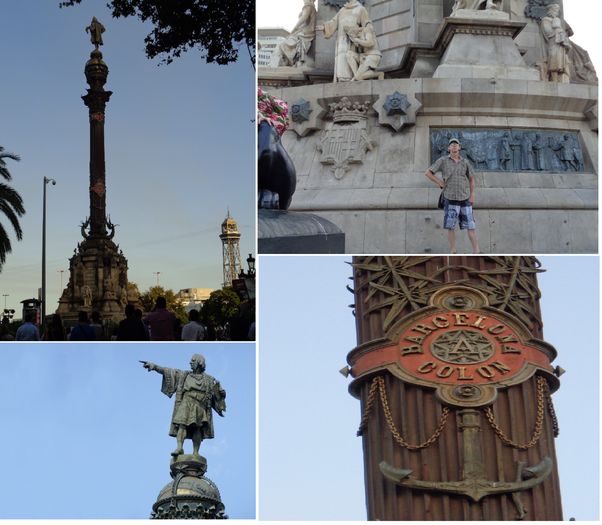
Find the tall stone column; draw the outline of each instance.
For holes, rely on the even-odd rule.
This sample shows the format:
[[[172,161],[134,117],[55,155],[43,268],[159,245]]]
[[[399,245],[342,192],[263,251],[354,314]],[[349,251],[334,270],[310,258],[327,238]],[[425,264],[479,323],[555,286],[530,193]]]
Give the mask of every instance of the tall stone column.
[[[108,68],[99,49],[102,44],[102,35],[105,27],[94,17],[90,25],[86,28],[95,47],[85,65],[85,74],[88,85],[87,93],[82,98],[89,111],[90,142],[89,185],[90,213],[81,225],[82,242],[78,245],[69,261],[69,280],[59,300],[59,306],[57,310],[67,325],[74,324],[80,311],[92,312],[97,310],[105,321],[117,321],[123,318],[125,306],[129,303],[138,305],[138,298],[135,292],[128,293],[127,261],[123,253],[113,241],[115,229],[106,212],[106,192],[104,128],[106,104],[113,92],[104,90],[108,75]]]
[[[102,53],[96,49],[91,52],[90,60],[86,63],[85,70],[86,80],[90,87],[87,89],[88,93],[81,98],[89,109],[90,135],[90,227],[89,236],[94,237],[105,236],[107,232],[106,227],[106,201],[104,133],[105,109],[112,92],[103,90],[107,80],[108,68],[102,58]]]
[[[367,506],[369,520],[563,520],[554,442],[558,430],[550,394],[559,387],[557,376],[563,371],[550,365],[557,354],[552,346],[544,342],[536,273],[543,271],[534,257],[373,257],[354,257],[354,288],[358,346],[349,353],[347,371],[353,378],[349,391],[361,400],[362,417],[359,432],[363,438]]]

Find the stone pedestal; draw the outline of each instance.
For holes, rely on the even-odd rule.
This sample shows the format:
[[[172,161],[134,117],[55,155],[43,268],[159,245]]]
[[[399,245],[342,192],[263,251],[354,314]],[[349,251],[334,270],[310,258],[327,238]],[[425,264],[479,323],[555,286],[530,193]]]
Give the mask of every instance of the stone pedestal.
[[[77,321],[79,311],[98,311],[104,320],[110,319],[116,321],[123,318],[125,306],[130,302],[137,303],[138,297],[128,297],[127,280],[127,261],[113,241],[107,238],[88,238],[83,241],[70,259],[69,264],[70,278],[59,300],[58,312],[67,326],[73,324]]]
[[[341,229],[331,222],[317,215],[309,213],[298,213],[282,210],[273,210],[259,209],[258,214],[258,251],[263,254],[270,253],[288,254],[305,253],[313,254],[344,253],[345,249],[345,235]]]
[[[218,488],[210,479],[204,476],[207,469],[207,462],[205,457],[188,454],[182,454],[173,459],[170,468],[170,473],[172,480],[160,492],[152,508],[151,519],[223,519],[228,518],[224,513],[225,508],[222,502]]]
[[[497,78],[524,80],[539,80],[540,74],[537,69],[528,67],[521,55],[514,39],[526,25],[527,23],[510,21],[508,14],[497,11],[481,11],[459,10],[455,16],[446,18],[441,27],[439,35],[444,51],[441,61],[433,75],[434,78]]]

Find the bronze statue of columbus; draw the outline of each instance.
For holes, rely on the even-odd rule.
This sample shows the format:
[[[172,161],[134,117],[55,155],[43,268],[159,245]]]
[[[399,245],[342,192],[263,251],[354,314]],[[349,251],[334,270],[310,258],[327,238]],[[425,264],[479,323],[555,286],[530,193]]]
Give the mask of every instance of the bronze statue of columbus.
[[[90,25],[85,28],[86,32],[91,34],[90,35],[91,42],[95,47],[97,51],[100,45],[103,45],[102,35],[105,31],[105,27],[94,17],[93,18]]]
[[[184,453],[183,446],[185,439],[191,439],[193,443],[193,455],[198,456],[201,442],[205,439],[210,439],[214,437],[214,430],[212,416],[213,409],[222,417],[226,407],[225,400],[226,392],[215,378],[205,373],[205,358],[199,354],[193,354],[190,363],[191,371],[186,371],[164,367],[145,361],[140,361],[146,370],[159,372],[163,377],[161,391],[169,397],[176,393],[174,408],[169,432],[170,436],[176,437],[178,447],[172,452],[172,456],[177,456]]]

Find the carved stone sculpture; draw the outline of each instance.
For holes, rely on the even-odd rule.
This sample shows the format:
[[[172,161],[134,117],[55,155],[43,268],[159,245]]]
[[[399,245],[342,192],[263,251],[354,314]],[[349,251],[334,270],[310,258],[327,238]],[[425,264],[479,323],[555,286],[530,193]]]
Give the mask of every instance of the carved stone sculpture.
[[[322,25],[315,26],[317,31],[324,31],[325,38],[330,38],[337,32],[337,37],[335,49],[334,74],[333,82],[348,81],[352,80],[356,71],[352,68],[359,63],[360,51],[359,46],[352,41],[349,35],[349,31],[353,32],[356,28],[360,29],[365,27],[370,21],[367,10],[356,0],[348,0],[338,12],[334,18]]]
[[[278,46],[274,52],[271,59],[271,67],[290,66],[294,66],[301,67],[306,65],[308,53],[315,38],[316,22],[317,13],[314,4],[314,0],[304,0],[304,4],[298,20],[290,35],[282,42]]]
[[[354,73],[352,80],[383,79],[385,74],[376,71],[382,57],[372,23],[370,22],[363,28],[349,28],[347,32],[349,38],[354,44],[360,48],[359,52],[358,63],[351,62],[350,65]]]
[[[560,7],[558,4],[549,4],[547,11],[547,16],[543,17],[540,23],[541,32],[546,43],[547,61],[546,67],[548,80],[556,82],[566,83],[570,83],[570,74],[569,55],[570,45],[569,36],[566,31],[564,21],[559,17]]]
[[[568,58],[571,66],[571,70],[570,81],[577,83],[593,83],[597,84],[598,80],[594,66],[587,51],[570,40],[571,45]]]
[[[452,136],[458,136],[462,145],[462,155],[470,160],[477,171],[545,171],[558,173],[565,172],[585,172],[585,159],[578,136],[575,132],[553,131],[540,131],[531,129],[517,130],[479,129],[461,130],[439,129],[431,131],[431,157],[433,161],[446,153],[441,151],[445,141]]]
[[[482,9],[489,10],[501,10],[501,0],[455,0],[454,6],[452,8],[452,16],[459,10],[463,9],[476,10]]]
[[[205,373],[205,358],[199,354],[193,354],[190,363],[191,371],[186,371],[164,367],[142,360],[143,367],[149,371],[155,371],[163,376],[161,391],[169,397],[176,394],[173,414],[169,434],[177,439],[177,447],[171,455],[175,457],[184,454],[183,445],[185,439],[191,439],[193,443],[193,456],[199,456],[200,443],[205,439],[210,439],[214,437],[212,410],[216,411],[222,417],[226,407],[225,401],[226,393],[217,380],[211,376]]]

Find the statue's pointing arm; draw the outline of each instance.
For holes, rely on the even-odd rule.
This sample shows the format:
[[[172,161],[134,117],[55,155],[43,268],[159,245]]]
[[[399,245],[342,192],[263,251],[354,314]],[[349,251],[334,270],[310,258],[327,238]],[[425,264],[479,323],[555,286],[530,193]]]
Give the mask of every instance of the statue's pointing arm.
[[[165,373],[164,372],[164,368],[151,362],[145,361],[140,361],[143,365],[143,367],[149,371],[155,371],[161,374]]]

